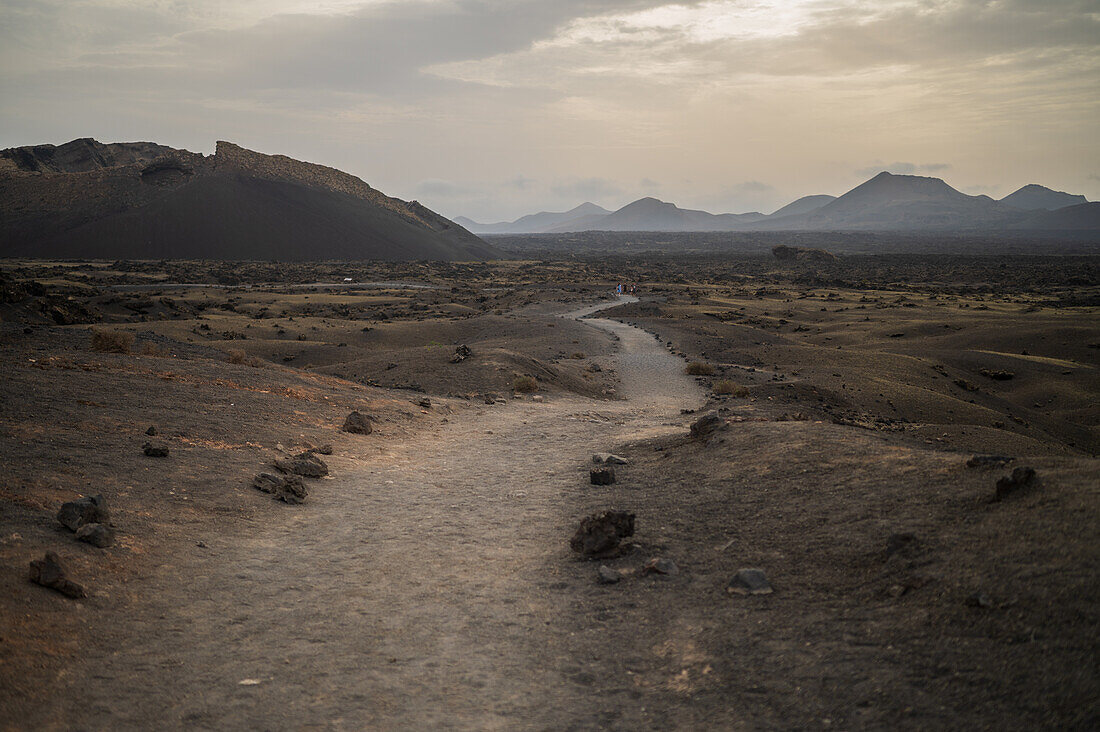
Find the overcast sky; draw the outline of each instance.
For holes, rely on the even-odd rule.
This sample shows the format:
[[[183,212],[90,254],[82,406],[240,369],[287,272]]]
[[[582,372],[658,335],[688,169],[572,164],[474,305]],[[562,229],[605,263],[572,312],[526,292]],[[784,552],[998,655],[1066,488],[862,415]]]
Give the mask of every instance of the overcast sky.
[[[420,201],[443,214],[493,222],[540,210],[563,210],[588,200],[614,209],[645,194],[715,212],[770,211],[804,194],[844,192],[881,169],[941,177],[962,191],[1000,197],[1031,181],[1100,200],[1100,0],[712,0],[674,3],[655,0],[0,0],[0,148],[92,136],[101,141],[148,140],[209,154],[217,139],[344,169],[389,194]]]

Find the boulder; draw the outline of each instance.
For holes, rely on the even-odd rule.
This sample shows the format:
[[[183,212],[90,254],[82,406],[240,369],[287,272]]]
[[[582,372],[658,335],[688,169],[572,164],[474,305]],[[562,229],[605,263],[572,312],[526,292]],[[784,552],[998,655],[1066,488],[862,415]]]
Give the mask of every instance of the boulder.
[[[66,573],[57,554],[51,551],[47,551],[43,559],[30,561],[29,581],[57,591],[71,598],[82,598],[87,597],[87,593],[83,586],[67,578]]]
[[[616,481],[614,468],[610,466],[594,468],[590,471],[590,481],[592,485],[612,485]]]
[[[571,549],[587,558],[603,558],[617,556],[622,553],[621,540],[634,534],[635,515],[624,511],[609,510],[598,514],[594,514],[583,518],[570,542]]]
[[[343,431],[355,434],[370,434],[373,430],[372,423],[368,417],[357,411],[353,411],[347,417],[342,427]]]
[[[75,501],[68,502],[62,505],[57,515],[58,521],[71,531],[75,531],[85,524],[92,523],[106,524],[109,520],[109,514],[102,496],[83,497]]]
[[[152,457],[167,457],[169,453],[169,449],[162,444],[150,442],[146,442],[143,446],[143,452],[145,456]]]
[[[311,478],[320,478],[329,474],[328,466],[316,455],[310,451],[305,451],[295,456],[287,458],[281,458],[274,461],[274,465],[280,472]]]
[[[471,349],[464,344],[457,347],[449,362],[452,363],[459,363],[463,361],[471,355]]]
[[[272,494],[273,498],[291,504],[302,504],[309,493],[301,477],[293,474],[285,476],[268,473],[260,473],[253,479],[253,487],[266,493]]]
[[[752,595],[771,594],[773,590],[762,569],[754,568],[742,568],[736,573],[726,588],[729,593],[745,595]]]
[[[999,501],[1011,494],[1034,485],[1037,477],[1035,470],[1029,467],[1018,467],[1013,470],[1011,475],[1000,478],[997,482],[995,488],[994,500]]]
[[[75,537],[76,539],[93,545],[100,548],[105,548],[113,544],[114,538],[114,532],[108,525],[100,523],[85,523],[76,530]]]
[[[626,459],[610,453],[604,453],[595,453],[592,457],[592,462],[596,464],[606,464],[625,465],[630,462]]]
[[[728,425],[725,419],[719,416],[718,412],[712,411],[703,415],[693,422],[690,427],[690,431],[691,437],[698,439],[703,439],[727,427]]]

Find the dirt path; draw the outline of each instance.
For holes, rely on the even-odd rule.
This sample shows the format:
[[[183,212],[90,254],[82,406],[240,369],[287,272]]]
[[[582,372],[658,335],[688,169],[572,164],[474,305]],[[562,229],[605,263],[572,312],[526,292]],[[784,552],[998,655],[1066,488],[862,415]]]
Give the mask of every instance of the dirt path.
[[[577,665],[568,650],[570,597],[560,573],[570,560],[566,543],[577,518],[571,496],[585,490],[588,455],[641,436],[684,427],[678,410],[703,401],[696,384],[682,373],[682,362],[644,332],[610,320],[587,321],[618,338],[617,364],[626,401],[610,403],[555,396],[543,402],[520,401],[459,412],[450,423],[400,444],[363,437],[363,454],[330,458],[334,478],[319,483],[305,506],[285,509],[283,520],[249,528],[242,536],[196,535],[208,547],[196,548],[151,581],[134,611],[109,621],[120,629],[114,652],[92,654],[69,678],[42,724],[68,728],[180,727],[282,729],[566,728],[600,708],[600,698],[578,696],[578,687],[566,679]],[[578,318],[615,302],[568,314]]]

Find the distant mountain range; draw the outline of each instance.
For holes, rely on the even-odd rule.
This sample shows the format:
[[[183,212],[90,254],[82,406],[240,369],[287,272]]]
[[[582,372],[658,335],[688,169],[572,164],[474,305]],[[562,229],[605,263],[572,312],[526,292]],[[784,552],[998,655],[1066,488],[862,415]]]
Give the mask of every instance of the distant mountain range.
[[[303,261],[324,259],[439,260],[476,260],[501,258],[503,254],[477,236],[414,201],[406,202],[381,193],[358,178],[332,168],[250,151],[227,142],[217,142],[215,155],[207,156],[146,142],[105,144],[86,137],[60,146],[44,145],[0,150],[0,256],[57,258],[210,259]]]
[[[1090,203],[1082,196],[1059,192],[1037,185],[1027,185],[998,201],[984,195],[972,196],[960,192],[938,178],[892,174],[884,171],[839,197],[819,195],[805,196],[768,215],[755,212],[740,214],[717,214],[680,208],[673,204],[646,197],[611,212],[589,202],[564,213],[540,213],[510,222],[484,225],[465,218],[455,219],[470,231],[481,234],[529,233],[561,233],[587,231],[654,231],[677,232],[747,231],[903,231],[912,232],[1083,231],[1100,230],[1100,203]]]

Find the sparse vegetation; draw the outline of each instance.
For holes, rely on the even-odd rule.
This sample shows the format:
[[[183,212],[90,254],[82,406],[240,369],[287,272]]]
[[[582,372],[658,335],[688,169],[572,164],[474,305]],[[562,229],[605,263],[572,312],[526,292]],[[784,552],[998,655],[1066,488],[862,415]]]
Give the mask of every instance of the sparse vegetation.
[[[94,351],[106,353],[129,353],[135,337],[131,332],[113,330],[93,329],[91,340],[91,347]]]
[[[714,375],[715,371],[714,367],[712,365],[699,361],[695,361],[688,364],[685,370],[688,375],[709,376]]]
[[[536,379],[530,376],[520,376],[515,379],[513,383],[513,390],[518,393],[530,393],[538,390],[538,384]]]
[[[587,356],[582,352],[574,352],[571,356],[572,359],[583,359]]]
[[[170,355],[168,350],[161,345],[150,342],[143,342],[140,351],[141,355],[160,357],[165,357]]]
[[[239,349],[232,349],[228,351],[228,359],[230,364],[246,365],[255,368],[262,366],[262,360],[250,355]]]
[[[714,384],[713,390],[715,394],[733,396],[739,398],[743,398],[749,396],[749,390],[746,386],[738,384],[729,380],[720,380]]]

